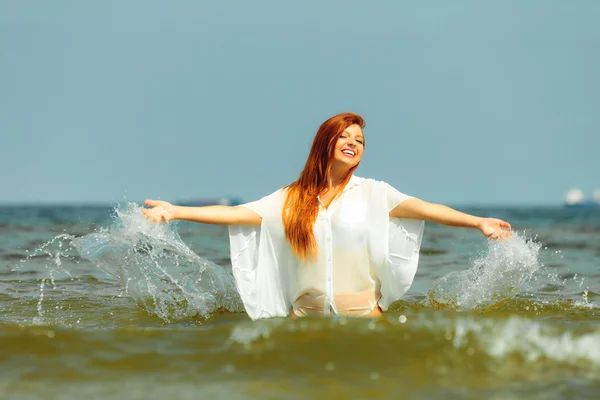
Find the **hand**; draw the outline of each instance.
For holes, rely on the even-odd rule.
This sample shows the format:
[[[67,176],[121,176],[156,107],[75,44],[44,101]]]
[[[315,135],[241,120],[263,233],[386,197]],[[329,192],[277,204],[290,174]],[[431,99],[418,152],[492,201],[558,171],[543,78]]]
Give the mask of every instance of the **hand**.
[[[142,211],[146,217],[150,220],[154,222],[167,222],[175,218],[175,210],[174,206],[170,203],[165,201],[153,200],[145,200],[144,204],[152,208],[142,208]]]
[[[483,218],[479,225],[480,231],[488,238],[496,240],[499,239],[509,239],[512,237],[512,233],[510,230],[511,226],[509,223],[499,219],[491,218]]]

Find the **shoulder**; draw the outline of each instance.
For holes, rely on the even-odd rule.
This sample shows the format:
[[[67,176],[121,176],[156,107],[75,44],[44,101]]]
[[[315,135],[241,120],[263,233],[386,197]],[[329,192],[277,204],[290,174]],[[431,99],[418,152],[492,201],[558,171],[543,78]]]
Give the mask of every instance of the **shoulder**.
[[[279,189],[267,196],[268,197],[270,198],[272,202],[279,203],[283,204],[284,203],[287,196],[288,190],[287,186]]]
[[[351,185],[354,179],[354,185],[360,185],[364,187],[366,191],[377,190],[387,190],[387,188],[392,187],[386,182],[382,181],[371,178],[365,178],[353,176],[350,182]]]
[[[259,199],[242,205],[253,210],[263,218],[269,215],[275,215],[278,209],[281,209],[285,200],[284,192],[285,188],[281,188]]]

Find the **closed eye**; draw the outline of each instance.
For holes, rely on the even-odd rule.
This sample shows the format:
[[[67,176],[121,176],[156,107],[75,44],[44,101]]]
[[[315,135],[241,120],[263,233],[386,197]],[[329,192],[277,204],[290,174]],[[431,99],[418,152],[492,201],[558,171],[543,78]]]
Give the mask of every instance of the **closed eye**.
[[[354,140],[364,146],[364,140],[360,139],[358,139]],[[341,135],[340,134],[339,139],[345,139],[348,137],[345,135]]]

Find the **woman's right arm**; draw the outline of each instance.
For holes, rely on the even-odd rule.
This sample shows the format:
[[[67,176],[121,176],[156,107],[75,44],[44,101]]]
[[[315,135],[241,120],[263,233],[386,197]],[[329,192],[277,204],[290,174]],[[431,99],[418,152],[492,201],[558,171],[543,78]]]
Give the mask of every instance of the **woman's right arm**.
[[[172,220],[183,220],[208,224],[229,225],[261,225],[262,219],[257,213],[246,207],[240,206],[221,206],[217,205],[213,206],[196,207],[176,206],[164,201],[154,200],[146,200],[144,204],[151,208],[143,208],[142,211],[147,218],[154,222],[166,222]]]

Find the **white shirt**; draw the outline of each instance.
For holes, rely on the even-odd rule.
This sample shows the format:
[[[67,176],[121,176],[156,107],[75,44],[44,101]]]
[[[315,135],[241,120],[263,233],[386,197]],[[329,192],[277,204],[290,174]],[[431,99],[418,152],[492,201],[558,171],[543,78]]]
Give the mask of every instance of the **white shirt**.
[[[324,295],[324,314],[337,313],[336,296],[365,292],[374,292],[381,308],[385,310],[408,290],[412,283],[417,267],[424,223],[418,220],[389,218],[389,212],[399,204],[411,197],[401,193],[386,183],[352,176],[344,191],[326,209],[321,206],[314,227],[314,232],[318,247],[317,257],[312,261],[304,262],[296,258],[284,235],[282,213],[285,197],[282,189],[257,201],[243,205],[251,209],[263,218],[260,226],[233,226],[229,227],[233,273],[241,297],[247,312],[252,319],[289,315],[296,299],[305,294]]]

